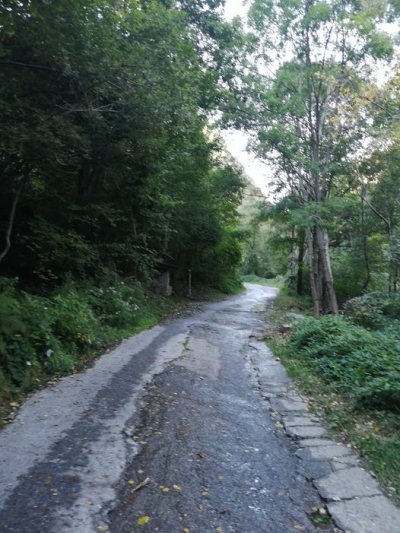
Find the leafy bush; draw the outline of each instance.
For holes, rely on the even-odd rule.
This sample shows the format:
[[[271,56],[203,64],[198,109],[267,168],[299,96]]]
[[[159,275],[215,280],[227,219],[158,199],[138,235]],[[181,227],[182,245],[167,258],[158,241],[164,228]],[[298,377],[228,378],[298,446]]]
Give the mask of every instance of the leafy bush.
[[[400,294],[388,295],[387,293],[373,292],[350,300],[345,304],[344,309],[345,316],[352,322],[366,328],[375,330],[389,327],[395,325],[400,326],[400,324],[394,324],[390,319],[396,320],[396,322],[400,320]]]
[[[95,336],[97,321],[92,309],[89,304],[80,293],[75,290],[70,289],[65,293],[56,295],[53,299],[53,306],[52,310],[53,318],[53,329],[55,336],[63,341],[64,343],[72,348],[78,347],[82,349],[93,343]]]
[[[372,409],[377,408],[396,410],[400,409],[400,342],[396,336],[383,332],[370,331],[347,322],[342,318],[327,316],[319,320],[311,319],[304,319],[296,326],[289,343],[292,352],[297,354],[301,357],[326,381],[338,390],[352,395],[359,404]]]
[[[357,393],[357,400],[359,405],[369,408],[392,410],[396,411],[400,409],[400,372],[388,372],[385,376],[376,378],[360,389]]]
[[[3,388],[15,392],[19,390],[30,390],[36,386],[38,377],[44,374],[63,373],[71,371],[96,349],[100,349],[112,340],[120,337],[120,332],[128,333],[141,324],[145,326],[155,324],[156,314],[147,301],[142,288],[138,283],[112,276],[100,287],[92,285],[77,285],[69,281],[54,294],[49,297],[33,295],[19,291],[15,282],[0,277],[0,368],[0,379],[9,385]]]
[[[141,307],[144,301],[144,295],[142,290],[138,284],[134,285],[125,282],[121,280],[114,280],[111,286],[93,287],[88,291],[88,299],[94,311],[101,322],[106,326],[114,328],[125,328],[137,324],[140,316]]]

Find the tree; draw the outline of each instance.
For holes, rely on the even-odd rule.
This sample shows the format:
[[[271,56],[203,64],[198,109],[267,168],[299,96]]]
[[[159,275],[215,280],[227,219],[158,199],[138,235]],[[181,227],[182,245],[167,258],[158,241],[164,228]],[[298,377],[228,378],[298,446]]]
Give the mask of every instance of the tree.
[[[249,20],[252,32],[248,39],[254,63],[258,65],[257,71],[249,67],[249,75],[243,87],[238,89],[227,110],[226,121],[238,121],[254,134],[251,146],[258,156],[269,161],[275,167],[278,190],[296,197],[299,206],[305,209],[303,217],[307,222],[305,230],[308,249],[310,284],[314,305],[314,314],[318,317],[323,310],[338,314],[338,305],[333,282],[327,226],[323,223],[322,207],[343,175],[348,173],[349,166],[361,146],[361,142],[366,133],[366,117],[360,114],[352,118],[353,100],[356,96],[356,90],[366,79],[370,70],[368,61],[390,56],[392,49],[390,37],[376,30],[379,13],[363,10],[361,5],[348,2],[313,0],[302,0],[298,2],[255,0],[250,7]]]
[[[1,5],[0,70],[0,121],[0,229],[4,229],[4,247],[0,250],[1,274],[17,275],[26,282],[59,283],[67,276],[82,278],[97,276],[106,268],[150,280],[158,263],[167,259],[180,261],[182,241],[191,249],[183,268],[193,261],[193,254],[206,254],[225,237],[221,228],[225,203],[210,202],[210,180],[215,180],[214,155],[219,149],[204,133],[208,113],[215,108],[223,68],[216,73],[213,66],[231,53],[230,48],[238,37],[236,28],[221,20],[220,2],[176,3],[166,1],[99,0],[59,2],[43,0],[9,1]],[[201,226],[195,226],[199,217],[210,222],[206,229],[214,236],[207,240]],[[232,189],[219,173],[220,188]],[[190,247],[185,233],[191,227]],[[235,194],[229,201],[236,206]]]

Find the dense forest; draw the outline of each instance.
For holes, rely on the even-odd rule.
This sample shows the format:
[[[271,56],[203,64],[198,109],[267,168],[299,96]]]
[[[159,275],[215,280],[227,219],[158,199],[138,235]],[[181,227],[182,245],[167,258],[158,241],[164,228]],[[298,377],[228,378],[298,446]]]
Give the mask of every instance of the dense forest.
[[[108,344],[115,336],[115,329],[131,332],[140,324],[153,324],[148,295],[158,271],[168,264],[176,281],[192,272],[192,278],[229,293],[240,288],[241,234],[237,210],[245,182],[240,167],[225,153],[224,146],[208,124],[230,84],[236,51],[242,40],[238,25],[224,22],[221,2],[106,0],[5,0],[0,7],[0,290],[0,388],[11,391],[34,386],[39,374],[72,370],[83,355]]]

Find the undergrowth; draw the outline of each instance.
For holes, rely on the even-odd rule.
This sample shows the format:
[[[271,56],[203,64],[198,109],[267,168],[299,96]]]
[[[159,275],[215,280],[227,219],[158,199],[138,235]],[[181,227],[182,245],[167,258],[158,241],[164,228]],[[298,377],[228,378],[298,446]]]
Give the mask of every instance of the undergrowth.
[[[0,277],[0,426],[2,414],[7,414],[7,406],[14,404],[20,395],[37,389],[43,381],[53,376],[58,376],[80,370],[107,347],[120,340],[156,324],[160,318],[180,306],[180,300],[176,298],[166,298],[148,291],[139,282],[115,276],[98,284],[69,282],[51,294],[46,296],[30,294],[19,289],[17,281]]]
[[[361,456],[368,460],[370,467],[391,496],[400,501],[400,399],[400,342],[398,314],[400,300],[390,301],[390,297],[374,294],[348,301],[343,317],[325,316],[318,320],[306,317],[295,324],[289,337],[275,339],[269,342],[273,352],[282,359],[290,376],[297,381],[301,390],[311,397],[315,410],[323,412],[330,426],[331,431],[357,448]],[[279,301],[275,301],[274,313],[282,316],[288,307],[281,307]]]

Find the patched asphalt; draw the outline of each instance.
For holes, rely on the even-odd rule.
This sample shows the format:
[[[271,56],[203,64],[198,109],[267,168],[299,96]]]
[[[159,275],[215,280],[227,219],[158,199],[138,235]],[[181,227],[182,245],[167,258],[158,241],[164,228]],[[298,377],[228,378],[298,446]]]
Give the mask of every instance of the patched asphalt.
[[[11,425],[0,433],[0,531],[24,533],[89,533],[100,531],[115,533],[157,532],[168,533],[282,533],[339,531],[332,522],[319,526],[311,518],[324,504],[311,480],[303,471],[302,459],[296,455],[297,448],[272,416],[268,394],[278,383],[288,384],[287,377],[279,367],[274,374],[262,368],[263,356],[252,340],[264,327],[261,311],[267,299],[275,295],[274,289],[248,285],[247,292],[218,303],[209,304],[197,315],[175,320],[134,337],[100,359],[93,368],[81,374],[63,379],[56,385],[31,397]],[[146,484],[138,490],[134,489],[144,480]]]

